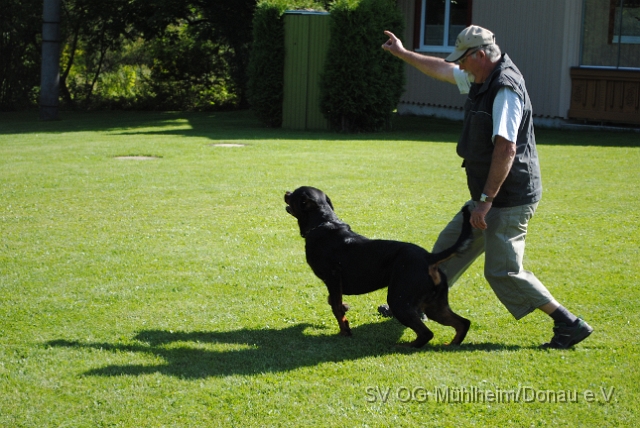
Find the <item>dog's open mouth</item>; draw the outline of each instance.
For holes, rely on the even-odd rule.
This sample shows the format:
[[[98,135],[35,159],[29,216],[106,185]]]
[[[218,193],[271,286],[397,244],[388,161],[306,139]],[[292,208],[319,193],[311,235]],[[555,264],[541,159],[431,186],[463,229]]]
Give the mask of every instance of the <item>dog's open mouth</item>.
[[[287,205],[285,209],[291,215],[295,217],[295,216],[292,211],[292,209],[290,205],[289,199],[291,195],[291,192],[288,191],[285,193],[284,200]]]

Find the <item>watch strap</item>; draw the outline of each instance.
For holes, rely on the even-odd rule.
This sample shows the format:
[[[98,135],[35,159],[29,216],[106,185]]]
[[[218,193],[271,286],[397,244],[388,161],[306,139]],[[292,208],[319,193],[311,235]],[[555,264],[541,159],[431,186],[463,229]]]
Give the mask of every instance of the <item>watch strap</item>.
[[[482,193],[480,198],[480,202],[493,202],[494,198],[495,197],[490,197],[487,195],[483,193]]]

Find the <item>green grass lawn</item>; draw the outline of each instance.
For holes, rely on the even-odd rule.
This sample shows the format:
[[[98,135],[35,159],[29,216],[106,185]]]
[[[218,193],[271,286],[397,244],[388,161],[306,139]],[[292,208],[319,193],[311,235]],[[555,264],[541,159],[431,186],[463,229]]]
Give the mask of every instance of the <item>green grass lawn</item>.
[[[370,237],[410,241],[431,249],[439,231],[469,197],[455,147],[460,123],[423,118],[397,118],[393,132],[353,135],[301,132],[262,128],[250,113],[62,113],[62,122],[38,122],[34,113],[0,114],[0,427],[130,427],[259,426],[308,427],[467,426],[638,426],[640,401],[639,310],[640,133],[537,131],[545,191],[538,212],[530,224],[525,267],[535,272],[560,302],[594,326],[595,333],[572,351],[543,351],[537,346],[551,338],[552,322],[538,311],[516,322],[498,301],[482,277],[482,261],[477,262],[450,292],[452,308],[473,322],[463,346],[445,347],[454,330],[429,321],[436,338],[422,350],[408,350],[395,344],[413,340],[413,331],[378,315],[375,307],[386,300],[384,291],[348,298],[353,338],[342,338],[327,303],[325,286],[309,269],[295,219],[284,211],[283,192],[306,184],[328,192],[340,217],[356,231]],[[156,156],[151,160],[117,159],[135,155]]]

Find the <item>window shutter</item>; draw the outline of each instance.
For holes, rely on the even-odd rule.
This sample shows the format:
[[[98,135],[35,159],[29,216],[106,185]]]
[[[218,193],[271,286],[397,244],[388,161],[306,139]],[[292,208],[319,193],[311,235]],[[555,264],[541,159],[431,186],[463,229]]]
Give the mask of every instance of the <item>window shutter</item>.
[[[420,42],[421,28],[422,18],[421,20],[422,10],[422,0],[415,0],[414,11],[414,17],[413,40],[413,50],[419,49],[421,44]]]

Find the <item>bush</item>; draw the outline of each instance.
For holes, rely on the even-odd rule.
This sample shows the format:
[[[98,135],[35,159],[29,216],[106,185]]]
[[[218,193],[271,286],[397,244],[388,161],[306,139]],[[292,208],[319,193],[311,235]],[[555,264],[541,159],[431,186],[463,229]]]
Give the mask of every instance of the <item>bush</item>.
[[[141,38],[123,41],[119,49],[105,52],[101,70],[90,91],[88,89],[94,76],[85,43],[79,43],[75,53],[75,59],[66,80],[70,107],[78,106],[87,109],[126,109],[204,111],[236,108],[239,98],[233,84],[224,54],[228,46],[206,39],[200,39],[191,34],[189,25],[171,25],[159,35],[148,41]],[[63,52],[63,58],[69,58],[68,52]]]
[[[392,113],[396,108],[402,94],[404,85],[403,62],[381,49],[381,45],[388,39],[382,31],[389,30],[397,34],[402,34],[404,27],[403,17],[393,0],[337,0],[333,5],[331,11],[332,26],[330,43],[324,71],[321,77],[321,110],[329,122],[332,129],[347,132],[376,131],[389,127]]]
[[[282,123],[282,109],[284,90],[285,39],[283,14],[286,10],[305,9],[322,10],[326,2],[316,2],[312,0],[260,0],[256,7],[253,22],[253,46],[250,58],[248,95],[252,109],[258,118],[269,127],[280,127]]]
[[[40,82],[40,66],[41,38],[39,34],[42,28],[42,2],[34,0],[8,0],[2,2],[2,10],[0,17],[0,111],[16,110],[37,105],[38,86]]]
[[[235,107],[239,101],[229,74],[229,68],[224,53],[228,46],[209,40],[198,39],[188,32],[189,26],[170,27],[163,36],[155,39],[151,44],[152,63],[150,76],[147,81],[156,109],[167,110],[210,110]]]

